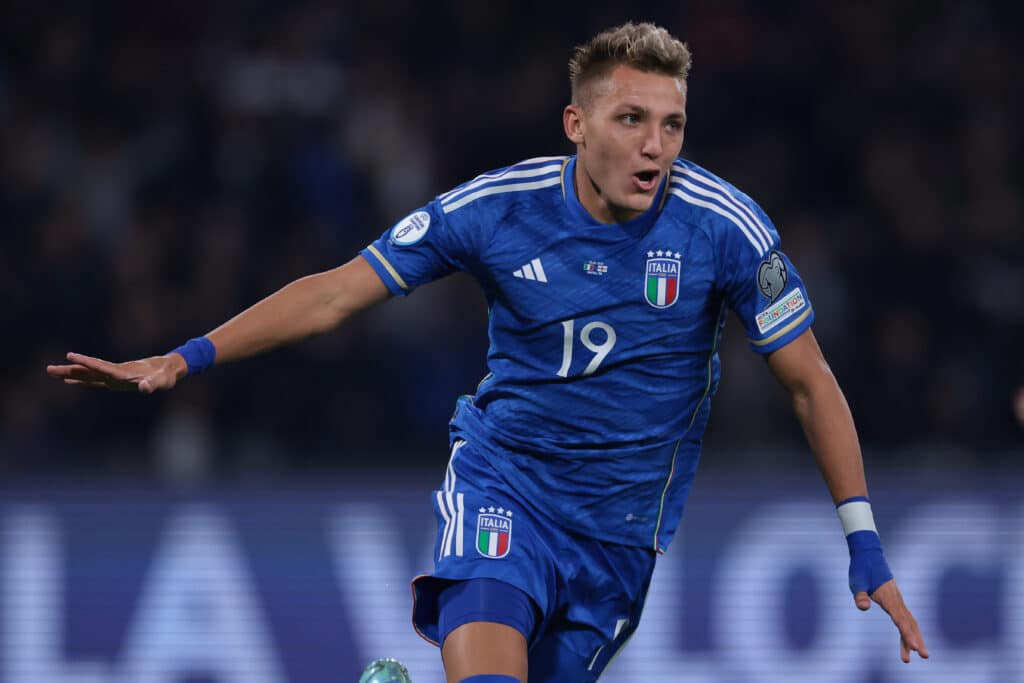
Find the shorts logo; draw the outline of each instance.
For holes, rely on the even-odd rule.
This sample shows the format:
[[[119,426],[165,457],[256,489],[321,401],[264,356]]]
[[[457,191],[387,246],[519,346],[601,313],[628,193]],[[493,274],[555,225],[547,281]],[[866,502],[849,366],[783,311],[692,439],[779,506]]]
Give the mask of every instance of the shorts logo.
[[[393,227],[390,237],[390,242],[395,245],[404,246],[410,246],[418,242],[425,235],[429,228],[431,219],[430,214],[424,211],[419,211],[409,215],[403,219]]]
[[[761,334],[765,333],[776,327],[791,317],[806,306],[806,300],[801,290],[797,288],[792,290],[776,303],[758,313],[756,317],[756,323]]]
[[[509,552],[511,543],[512,521],[512,510],[491,507],[487,508],[480,507],[477,522],[476,546],[479,553],[485,557],[495,559],[505,557]]]
[[[678,289],[681,267],[681,253],[668,250],[647,251],[647,259],[645,269],[644,296],[648,304],[658,309],[670,307],[677,301],[679,293]]]

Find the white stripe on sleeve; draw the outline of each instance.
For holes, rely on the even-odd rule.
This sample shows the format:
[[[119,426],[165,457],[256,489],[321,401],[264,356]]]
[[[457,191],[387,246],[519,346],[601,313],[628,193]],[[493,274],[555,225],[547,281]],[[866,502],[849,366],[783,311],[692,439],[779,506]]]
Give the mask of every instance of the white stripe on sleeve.
[[[743,202],[739,200],[731,193],[729,189],[714,180],[691,169],[678,166],[676,168],[680,170],[683,174],[721,192],[726,197],[725,201],[747,215],[755,224],[770,246],[773,241],[771,234],[761,221]]]
[[[440,196],[442,204],[453,201],[458,197],[487,184],[492,184],[497,181],[520,178],[530,178],[561,170],[561,159],[558,164],[544,166],[533,168],[513,170],[514,166],[500,173],[481,175],[465,185],[454,189]]]
[[[676,187],[671,187],[670,193],[681,198],[689,203],[706,208],[720,215],[729,220],[740,229],[757,252],[759,256],[764,256],[766,251],[758,240],[753,236],[745,225],[732,213],[727,211],[718,205],[698,198],[691,195]]]
[[[715,199],[724,204],[726,209],[731,209],[737,216],[749,229],[748,238],[751,233],[757,238],[763,250],[767,251],[770,247],[772,241],[771,237],[763,227],[759,230],[753,223],[751,219],[744,215],[737,207],[743,206],[737,202],[731,201],[727,197],[684,179],[676,181],[684,187],[692,192],[711,199]]]
[[[497,194],[530,190],[555,186],[561,183],[560,174],[542,180],[531,182],[494,185],[478,190],[448,203],[442,202],[443,212],[446,214],[456,210],[469,203],[481,197]]]

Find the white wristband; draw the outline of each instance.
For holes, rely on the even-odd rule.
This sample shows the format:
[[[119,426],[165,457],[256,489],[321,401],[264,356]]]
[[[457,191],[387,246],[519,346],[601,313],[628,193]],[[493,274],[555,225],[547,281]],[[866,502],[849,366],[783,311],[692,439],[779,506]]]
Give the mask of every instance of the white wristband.
[[[877,533],[870,502],[857,499],[842,503],[836,509],[844,531],[844,535],[848,536],[854,532],[868,530]]]

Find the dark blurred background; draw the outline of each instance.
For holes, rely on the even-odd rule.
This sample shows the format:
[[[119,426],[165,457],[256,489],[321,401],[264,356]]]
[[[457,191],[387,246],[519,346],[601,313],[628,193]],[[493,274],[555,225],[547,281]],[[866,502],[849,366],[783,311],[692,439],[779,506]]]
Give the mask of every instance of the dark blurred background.
[[[870,468],[999,468],[1021,457],[1024,415],[1024,219],[1018,79],[1024,47],[1011,2],[646,2],[589,10],[575,3],[387,2],[52,3],[15,1],[0,9],[0,286],[6,294],[0,313],[3,382],[0,386],[0,471],[9,476],[85,472],[199,482],[379,468],[437,471],[446,459],[446,422],[457,395],[471,392],[485,372],[486,310],[472,281],[459,275],[357,317],[335,333],[191,379],[176,391],[148,397],[65,388],[43,371],[71,350],[119,361],[164,352],[206,331],[294,278],[343,263],[408,212],[476,174],[534,156],[573,152],[560,127],[568,96],[566,65],[572,46],[626,19],[655,20],[689,43],[694,54],[684,155],[734,183],[759,202],[780,229],[784,247],[807,281],[817,312],[816,333],[854,409]],[[800,462],[807,454],[789,404],[734,319],[726,329],[723,380],[706,441],[705,469]]]

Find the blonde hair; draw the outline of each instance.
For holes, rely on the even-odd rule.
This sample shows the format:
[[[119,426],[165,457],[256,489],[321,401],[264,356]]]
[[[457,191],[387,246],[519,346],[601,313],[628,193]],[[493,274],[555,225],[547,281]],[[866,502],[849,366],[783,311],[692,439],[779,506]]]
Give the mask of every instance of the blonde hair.
[[[680,41],[663,28],[651,23],[638,23],[628,22],[597,34],[587,44],[576,46],[569,61],[569,75],[573,103],[584,106],[588,103],[590,95],[588,86],[605,75],[615,66],[624,65],[644,71],[670,75],[685,83],[691,66],[691,55],[687,44]]]

